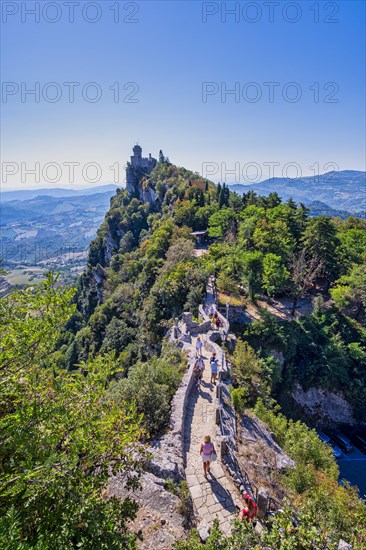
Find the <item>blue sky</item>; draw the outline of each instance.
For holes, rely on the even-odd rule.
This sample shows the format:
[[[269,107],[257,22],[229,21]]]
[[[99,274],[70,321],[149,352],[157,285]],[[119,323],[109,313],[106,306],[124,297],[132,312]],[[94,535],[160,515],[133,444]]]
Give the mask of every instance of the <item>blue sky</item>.
[[[277,163],[273,169],[274,176],[308,175],[334,168],[365,170],[365,4],[360,1],[322,2],[273,2],[271,22],[268,2],[124,1],[74,2],[74,22],[70,22],[70,6],[65,2],[6,2],[2,1],[2,135],[3,189],[101,184],[124,179],[123,167],[137,139],[145,152],[157,156],[160,148],[175,163],[207,175],[211,172],[213,181],[258,181],[269,177],[268,163]],[[64,82],[76,82],[74,102],[69,102],[69,88]],[[39,102],[25,91],[39,85]],[[39,10],[39,22],[23,6]],[[120,102],[115,100],[116,84],[120,87]],[[233,15],[224,12],[236,6],[240,9]],[[73,182],[68,163],[75,163]],[[38,182],[27,170],[36,168]],[[98,102],[92,102],[95,93],[102,94]],[[236,89],[236,94],[224,94],[225,90]],[[272,82],[273,101],[268,100]],[[119,21],[114,21],[118,3]],[[52,102],[58,92],[60,100]]]

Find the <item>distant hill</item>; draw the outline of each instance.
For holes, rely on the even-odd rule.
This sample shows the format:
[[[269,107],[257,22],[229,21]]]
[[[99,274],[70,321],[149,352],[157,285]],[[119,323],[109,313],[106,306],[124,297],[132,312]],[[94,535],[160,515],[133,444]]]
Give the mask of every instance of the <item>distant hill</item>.
[[[310,210],[309,215],[313,217],[323,215],[330,217],[338,217],[342,219],[345,219],[351,216],[357,217],[365,219],[366,217],[366,211],[360,211],[351,213],[351,212],[343,210],[337,210],[330,207],[326,204],[320,201],[312,201],[305,204]]]
[[[359,213],[366,210],[366,172],[360,171],[346,170],[344,171],[334,171],[316,176],[304,177],[291,179],[289,178],[274,178],[253,184],[234,184],[229,186],[232,191],[242,194],[251,190],[258,194],[267,196],[270,193],[275,191],[280,195],[283,200],[287,200],[291,197],[297,202],[302,202],[307,205],[315,201],[319,201],[332,209],[347,212],[351,214]]]
[[[57,197],[62,197],[85,196],[99,193],[114,192],[119,187],[115,184],[108,184],[104,185],[82,189],[51,188],[45,188],[24,190],[4,191],[0,193],[0,202],[7,202],[15,200],[23,201],[32,199],[40,196]]]
[[[14,200],[0,203],[0,256],[3,260],[3,265],[13,265],[13,263],[23,263],[27,265],[35,265],[50,258],[70,253],[73,254],[87,250],[90,242],[96,235],[97,230],[110,206],[110,199],[115,193],[115,185],[112,189],[106,192],[81,195],[77,194],[70,197],[54,197],[46,195],[39,195],[27,200]]]

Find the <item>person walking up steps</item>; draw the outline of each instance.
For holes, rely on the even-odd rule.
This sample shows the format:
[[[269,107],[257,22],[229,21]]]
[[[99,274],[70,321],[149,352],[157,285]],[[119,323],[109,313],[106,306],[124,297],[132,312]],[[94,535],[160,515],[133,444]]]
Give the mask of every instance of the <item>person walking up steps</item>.
[[[202,347],[203,345],[201,340],[199,336],[197,337],[196,346],[196,356],[198,357],[202,357]]]
[[[219,317],[217,312],[216,312],[214,317],[216,329],[219,330],[221,325],[221,321]]]
[[[203,443],[201,445],[200,450],[200,454],[202,458],[204,473],[204,475],[207,479],[207,475],[210,471],[210,463],[215,460],[217,457],[215,448],[211,440],[210,436],[206,435],[203,439]]]
[[[214,351],[210,359],[211,377],[210,383],[212,384],[216,384],[216,382],[218,371],[218,361],[216,357],[216,353]]]
[[[201,384],[203,373],[205,366],[202,357],[196,359],[193,371],[196,379],[196,384],[197,388],[199,388]]]

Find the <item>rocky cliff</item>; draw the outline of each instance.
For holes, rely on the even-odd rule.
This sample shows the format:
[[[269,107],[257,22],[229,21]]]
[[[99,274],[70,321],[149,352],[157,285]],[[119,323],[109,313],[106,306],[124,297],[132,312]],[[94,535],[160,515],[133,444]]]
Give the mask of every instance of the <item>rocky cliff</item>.
[[[302,407],[306,416],[316,425],[336,425],[340,424],[355,425],[356,423],[352,412],[352,408],[345,398],[342,393],[335,393],[319,387],[313,387],[306,391],[304,391],[300,384],[296,384],[292,394],[292,396],[296,403]]]
[[[146,158],[142,158],[142,149],[138,144],[133,147],[133,154],[130,158],[130,162],[127,163],[126,172],[126,187],[128,194],[131,198],[136,197],[144,202],[148,202],[154,204],[156,200],[156,195],[154,189],[149,184],[148,177],[157,164],[157,160],[150,155]]]

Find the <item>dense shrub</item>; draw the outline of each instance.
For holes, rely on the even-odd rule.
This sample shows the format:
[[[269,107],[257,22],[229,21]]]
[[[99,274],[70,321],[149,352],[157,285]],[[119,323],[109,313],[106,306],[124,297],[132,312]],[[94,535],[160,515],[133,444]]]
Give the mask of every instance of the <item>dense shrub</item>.
[[[162,431],[167,425],[170,413],[170,401],[180,382],[186,365],[186,359],[178,350],[167,344],[160,357],[154,357],[147,362],[138,362],[130,368],[127,378],[114,383],[109,390],[109,395],[113,402],[126,401],[130,403],[136,403],[137,411],[143,414],[143,423],[150,435],[155,435]]]

